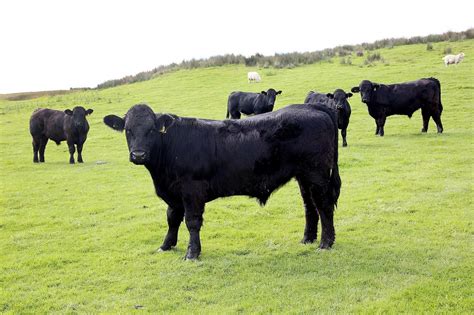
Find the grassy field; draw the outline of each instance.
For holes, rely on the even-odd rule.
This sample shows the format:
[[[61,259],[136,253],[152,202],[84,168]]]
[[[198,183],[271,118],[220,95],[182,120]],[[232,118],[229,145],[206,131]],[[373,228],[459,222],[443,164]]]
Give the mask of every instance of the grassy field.
[[[129,313],[133,311],[193,313],[474,313],[473,188],[474,40],[434,44],[434,51],[426,51],[426,45],[401,46],[379,51],[386,62],[371,67],[361,66],[365,57],[352,57],[353,65],[342,65],[339,60],[290,69],[258,69],[234,66],[183,71],[167,74],[150,81],[99,91],[94,90],[18,102],[0,101],[0,312],[23,313]],[[351,99],[352,115],[348,131],[348,148],[340,148],[340,169],[343,185],[335,217],[336,243],[331,251],[316,251],[317,245],[302,245],[304,211],[297,184],[293,181],[275,193],[263,209],[255,200],[244,197],[224,198],[207,204],[202,234],[203,251],[199,262],[183,261],[189,235],[183,225],[177,249],[164,253],[155,253],[166,232],[166,205],[155,196],[150,176],[146,169],[129,163],[125,136],[106,127],[101,120],[107,114],[123,115],[134,103],[147,102],[158,112],[171,112],[179,115],[218,119],[225,118],[227,96],[232,90],[259,91],[270,87],[283,90],[276,103],[277,109],[292,103],[301,103],[310,89],[329,93],[338,88],[349,90],[363,79],[386,83],[402,82],[430,76],[438,77],[442,86],[444,134],[439,135],[432,120],[427,134],[421,134],[422,121],[420,111],[410,119],[400,116],[388,117],[384,138],[374,136],[375,124],[357,94]],[[95,109],[89,120],[91,128],[83,153],[85,164],[68,165],[67,144],[57,146],[50,141],[46,150],[46,164],[33,164],[28,122],[32,111],[39,106],[65,110],[77,105]],[[445,69],[441,59],[446,46],[466,54],[465,62]],[[251,84],[246,83],[246,73],[253,70],[260,71],[263,83]]]

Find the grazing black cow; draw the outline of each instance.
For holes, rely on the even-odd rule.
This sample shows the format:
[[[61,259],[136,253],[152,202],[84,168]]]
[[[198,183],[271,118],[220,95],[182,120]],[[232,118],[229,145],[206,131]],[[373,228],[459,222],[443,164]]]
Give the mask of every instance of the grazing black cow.
[[[304,102],[310,104],[320,104],[328,106],[328,107],[337,111],[338,127],[341,131],[341,135],[343,140],[343,147],[347,147],[346,135],[351,113],[351,108],[349,102],[346,100],[354,95],[351,93],[345,93],[345,91],[341,89],[336,89],[333,94],[329,93],[323,94],[312,91],[309,92]]]
[[[231,93],[228,98],[228,106],[227,111],[226,118],[230,118],[235,119],[240,119],[242,113],[246,115],[259,114],[270,112],[273,110],[274,105],[276,98],[276,96],[282,93],[282,91],[276,91],[271,88],[267,92],[263,91],[260,93],[253,93],[236,91]]]
[[[83,163],[82,154],[83,145],[87,138],[89,126],[85,116],[93,113],[92,109],[85,110],[82,106],[76,106],[72,111],[68,109],[61,111],[49,109],[38,109],[34,111],[30,119],[30,130],[33,140],[33,149],[34,155],[33,162],[45,162],[44,153],[46,145],[49,139],[53,140],[58,146],[61,141],[66,140],[69,148],[70,158],[69,163],[74,164],[75,145],[77,147],[78,157],[77,159],[79,163]],[[39,152],[39,161],[38,158],[38,150]]]
[[[186,259],[196,259],[201,251],[200,234],[205,203],[220,197],[243,195],[257,198],[262,206],[273,192],[293,178],[297,178],[306,209],[306,226],[302,243],[312,243],[317,237],[318,214],[322,223],[322,233],[319,248],[326,249],[333,245],[335,238],[333,219],[333,211],[339,195],[341,183],[338,168],[337,125],[335,114],[326,107],[317,105],[292,105],[274,112],[251,117],[245,120],[229,120],[219,121],[180,117],[167,114],[156,114],[146,104],[139,104],[130,108],[123,119],[114,115],[104,116],[104,123],[115,130],[125,131],[130,154],[130,162],[145,166],[151,174],[157,195],[168,204],[167,216],[169,229],[160,250],[169,250],[177,244],[178,230],[184,217],[190,236]]]
[[[441,120],[441,115],[443,108],[441,101],[441,89],[439,80],[435,78],[424,78],[419,80],[410,82],[387,85],[374,83],[367,80],[363,80],[358,87],[354,87],[350,90],[355,93],[361,92],[362,102],[367,104],[369,114],[376,120],[376,135],[383,136],[386,117],[393,115],[407,115],[410,119],[414,112],[421,108],[423,120],[423,125],[422,132],[427,132],[430,116],[436,122],[438,134],[443,132],[443,126]]]

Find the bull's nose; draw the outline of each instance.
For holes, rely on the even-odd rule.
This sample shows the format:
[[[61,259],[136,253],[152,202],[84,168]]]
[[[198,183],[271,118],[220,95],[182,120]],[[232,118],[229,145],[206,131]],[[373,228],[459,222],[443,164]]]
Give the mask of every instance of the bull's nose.
[[[143,162],[146,158],[146,153],[147,152],[138,150],[136,151],[132,151],[130,154],[130,160],[133,162]]]

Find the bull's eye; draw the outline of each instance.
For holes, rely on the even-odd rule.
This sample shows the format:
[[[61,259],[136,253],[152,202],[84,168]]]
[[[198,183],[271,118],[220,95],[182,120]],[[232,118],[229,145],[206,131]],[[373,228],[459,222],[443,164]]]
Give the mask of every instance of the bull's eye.
[[[154,129],[151,129],[148,131],[148,135],[153,135],[154,131]]]
[[[128,135],[132,135],[132,131],[130,129],[126,129],[126,134]]]

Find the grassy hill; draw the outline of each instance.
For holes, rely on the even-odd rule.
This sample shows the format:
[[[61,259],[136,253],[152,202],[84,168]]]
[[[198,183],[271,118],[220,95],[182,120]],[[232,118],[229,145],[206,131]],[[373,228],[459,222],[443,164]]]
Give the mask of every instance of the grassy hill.
[[[339,59],[292,69],[261,69],[232,66],[176,71],[149,81],[102,90],[93,90],[15,102],[0,99],[0,313],[88,312],[129,313],[138,308],[147,312],[210,313],[335,313],[472,313],[474,309],[473,292],[473,189],[474,40],[435,43],[433,51],[426,51],[426,45],[399,46],[378,51],[385,60],[372,66],[363,66],[366,57],[352,57],[352,65],[341,64]],[[111,130],[102,123],[102,118],[110,113],[122,115],[135,103],[146,102],[158,112],[169,112],[179,115],[218,119],[225,118],[227,96],[233,90],[258,91],[272,87],[284,91],[277,99],[276,108],[302,102],[309,90],[331,92],[338,88],[348,90],[364,79],[386,83],[402,82],[431,76],[441,81],[444,110],[442,118],[446,132],[439,136],[432,120],[427,134],[421,134],[422,121],[420,111],[410,119],[400,116],[388,117],[384,138],[374,136],[375,124],[357,94],[351,99],[352,115],[348,131],[349,148],[340,148],[340,170],[343,183],[339,205],[335,214],[336,240],[333,251],[316,251],[316,245],[300,245],[304,226],[304,211],[297,184],[293,181],[275,193],[264,208],[248,197],[224,198],[207,204],[202,237],[203,252],[199,262],[183,261],[189,235],[183,225],[177,250],[156,254],[167,229],[165,204],[155,196],[151,179],[145,168],[130,164],[124,135]],[[95,109],[89,120],[91,128],[83,153],[85,164],[68,165],[67,145],[48,144],[45,164],[33,164],[28,122],[32,111],[39,106],[64,110],[77,105]],[[457,66],[445,68],[441,60],[447,45],[455,52],[463,51],[467,58]],[[246,83],[246,73],[253,70],[261,72],[263,83],[251,84]]]

